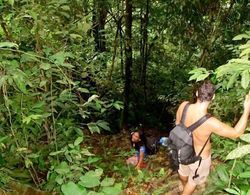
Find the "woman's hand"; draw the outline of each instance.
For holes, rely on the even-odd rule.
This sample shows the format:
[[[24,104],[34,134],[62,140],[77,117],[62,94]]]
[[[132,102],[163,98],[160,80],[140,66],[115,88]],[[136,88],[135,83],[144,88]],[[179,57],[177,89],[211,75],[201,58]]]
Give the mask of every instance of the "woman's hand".
[[[138,163],[135,168],[138,170],[142,169],[147,167],[147,163],[143,162],[140,164]]]

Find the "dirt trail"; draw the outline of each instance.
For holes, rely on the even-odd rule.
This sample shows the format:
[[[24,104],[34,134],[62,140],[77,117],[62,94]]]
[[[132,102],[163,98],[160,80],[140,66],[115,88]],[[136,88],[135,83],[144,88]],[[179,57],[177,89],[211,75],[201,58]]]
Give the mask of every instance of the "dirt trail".
[[[0,195],[54,195],[57,193],[53,192],[47,192],[39,190],[27,185],[20,184],[15,182],[11,182],[9,185],[9,189],[5,191],[0,189]]]

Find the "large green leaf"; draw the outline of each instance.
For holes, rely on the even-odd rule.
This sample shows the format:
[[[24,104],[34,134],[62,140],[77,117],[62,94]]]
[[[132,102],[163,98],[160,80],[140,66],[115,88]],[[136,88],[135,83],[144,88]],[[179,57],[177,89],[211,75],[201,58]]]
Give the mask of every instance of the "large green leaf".
[[[227,183],[229,180],[229,176],[225,166],[221,165],[216,168],[216,172],[221,180],[222,181],[225,183]]]
[[[83,140],[83,137],[78,137],[74,142],[75,147],[76,146],[80,144]]]
[[[250,41],[247,42],[247,43],[239,46],[239,49],[249,49],[250,47]]]
[[[100,185],[100,173],[99,175],[98,171],[90,171],[88,172],[84,175],[85,176],[80,177],[80,181],[79,184],[84,187],[88,188],[92,188]]]
[[[62,153],[66,151],[63,150],[59,150],[61,151],[57,151],[49,153],[50,156],[54,156]]]
[[[61,51],[51,56],[50,58],[53,60],[58,64],[63,64],[65,59],[65,54],[64,56],[65,53]]]
[[[103,173],[103,169],[99,168],[101,169],[97,169],[94,171],[92,170],[87,172],[86,174],[85,172],[85,176],[89,176],[93,177],[91,176],[96,177],[100,177]]]
[[[246,134],[244,134],[240,136],[240,139],[246,142],[250,143],[250,133]]]
[[[96,122],[97,125],[103,129],[107,131],[111,131],[110,126],[109,128],[109,123],[105,121],[101,120],[100,120]]]
[[[91,133],[97,132],[100,133],[100,128],[95,124],[97,123],[91,123],[93,122],[87,124],[87,125]]]
[[[12,77],[15,83],[15,84],[20,91],[25,94],[27,94],[27,90],[26,87],[27,79],[26,81],[27,76],[24,72],[19,69],[16,70],[11,72]]]
[[[49,70],[51,68],[51,64],[47,63],[42,63],[41,65],[40,63],[40,68],[44,70]]]
[[[189,79],[189,81],[194,80],[197,78],[197,74],[193,74]]]
[[[83,29],[85,33],[91,28],[91,24],[90,24],[85,20],[84,19],[83,28]]]
[[[69,182],[69,183],[62,185],[61,189],[64,195],[86,195],[87,193],[87,192],[85,188],[79,186],[72,182]]]
[[[89,93],[89,90],[86,88],[78,88],[77,90],[83,93]]]
[[[26,117],[23,117],[23,118],[22,122],[28,124],[31,122],[29,121],[41,119],[42,115],[34,114],[35,115],[30,115]]]
[[[78,39],[82,40],[82,36],[81,35],[72,33],[71,35],[70,33],[70,37],[74,39]]]
[[[99,96],[94,94],[93,96],[92,94],[92,96],[88,98],[87,102],[86,102],[82,105],[86,105],[93,101],[95,99],[99,97]]]
[[[101,183],[101,186],[105,187],[106,186],[112,186],[114,184],[115,180],[114,178],[104,178]]]
[[[72,53],[68,52],[59,51],[59,52],[55,54],[50,57],[57,65],[63,65],[65,60],[70,57],[72,58],[74,57]]]
[[[250,79],[249,70],[247,70],[243,71],[243,72],[241,76],[242,76],[241,83],[242,87],[245,89],[248,87]]]
[[[101,177],[103,173],[103,169],[99,168],[97,169],[95,169],[94,173],[91,173],[91,176],[92,174],[96,176]],[[87,172],[87,174],[88,174],[88,173]]]
[[[188,79],[191,80],[196,80],[197,82],[203,80],[208,77],[210,73],[204,68],[197,68],[189,72],[189,74],[194,74]]]
[[[0,48],[6,47],[9,48],[14,48],[18,49],[18,45],[16,43],[10,42],[0,42]]]
[[[23,63],[28,62],[39,62],[40,61],[38,57],[37,59],[37,54],[33,52],[28,52],[26,53],[21,55],[21,59],[19,60]]]
[[[235,66],[236,67],[232,68],[236,70],[240,71],[239,70],[243,71],[247,69],[249,69],[250,61],[247,59],[241,58],[243,59],[239,58],[235,58],[237,59],[231,59],[229,62],[231,63],[231,67]],[[238,65],[236,66],[234,65]]]
[[[227,89],[230,89],[237,80],[238,76],[238,73],[234,73],[230,78],[227,85]]]
[[[205,68],[196,68],[192,70],[187,74],[199,74],[203,73],[207,71]]]
[[[63,180],[60,175],[58,175],[55,180],[57,184],[58,183],[60,185],[64,184],[63,183]]]
[[[209,76],[209,73],[207,72],[205,73],[204,73],[200,75],[196,78],[196,82],[201,81],[205,79]]]
[[[24,80],[18,79],[14,79],[15,83],[18,88],[22,93],[27,94],[28,92],[26,88],[26,82],[25,84]]]
[[[113,106],[118,110],[120,110],[124,108],[123,103],[124,102],[119,101],[115,101],[117,102],[114,102]]]
[[[81,182],[80,180],[79,185],[80,185],[87,188],[91,188],[96,187],[100,185],[100,179],[97,177],[92,177],[82,176],[81,178]]]
[[[233,67],[231,67],[231,64],[227,64],[223,65],[217,68],[215,72],[216,73],[216,77],[218,78],[223,76],[224,75],[228,73],[232,73],[231,72],[233,69]]]
[[[87,195],[106,195],[102,192],[101,192],[89,191]]]
[[[248,34],[241,34],[236,36],[232,39],[235,40],[242,40],[243,38],[250,39],[250,35]]]
[[[111,186],[105,187],[102,188],[102,193],[103,191],[105,195],[119,195],[122,191],[122,186],[119,182],[119,184],[114,185],[116,186],[109,187]]]
[[[8,0],[8,2],[12,7],[14,4],[14,0]]]
[[[229,159],[233,159],[240,158],[250,153],[250,144],[242,146],[241,146],[235,149],[228,154],[226,158],[227,160]]]
[[[232,173],[234,177],[235,176],[236,176],[243,172],[246,166],[246,164],[245,163],[241,161],[237,161],[235,164],[235,166]]]
[[[81,152],[80,153],[86,156],[94,156],[94,154],[90,153],[88,149],[84,148],[81,148]]]
[[[250,48],[249,48],[242,50],[242,51],[240,55],[240,57],[244,57],[249,55],[250,53]]]
[[[62,63],[61,66],[71,69],[75,67],[71,64],[69,63],[68,63]]]
[[[248,171],[246,172],[241,173],[237,176],[239,177],[242,178],[250,178],[250,171]]]
[[[5,137],[0,137],[0,143],[5,142],[3,141],[7,139],[8,138],[10,137],[8,136],[3,136]]]
[[[55,169],[55,171],[59,174],[65,174],[69,173],[70,169],[70,168],[66,162],[64,161],[60,163]]]
[[[228,188],[227,188],[224,190],[230,194],[239,195],[240,195],[240,193],[234,189]]]

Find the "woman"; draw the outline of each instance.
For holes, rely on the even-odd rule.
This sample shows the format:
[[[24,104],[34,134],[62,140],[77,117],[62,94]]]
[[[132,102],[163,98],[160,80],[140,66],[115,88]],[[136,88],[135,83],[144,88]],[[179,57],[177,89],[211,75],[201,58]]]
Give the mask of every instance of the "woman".
[[[144,134],[143,131],[134,131],[136,132],[131,132],[131,136],[130,139],[132,147],[136,150],[136,154],[133,156],[127,159],[127,164],[129,164],[133,165],[137,169],[145,168],[147,165],[144,161],[144,160],[147,155],[146,139]]]
[[[154,154],[158,151],[158,145],[161,145],[166,147],[168,143],[168,138],[166,137],[162,137],[159,139],[152,137],[146,137],[142,130],[138,130],[138,131],[131,132],[131,136],[130,139],[132,147],[136,150],[136,155],[133,156],[127,159],[127,164],[129,164],[133,165],[137,169],[145,168],[147,165],[144,161],[144,160],[147,155]]]

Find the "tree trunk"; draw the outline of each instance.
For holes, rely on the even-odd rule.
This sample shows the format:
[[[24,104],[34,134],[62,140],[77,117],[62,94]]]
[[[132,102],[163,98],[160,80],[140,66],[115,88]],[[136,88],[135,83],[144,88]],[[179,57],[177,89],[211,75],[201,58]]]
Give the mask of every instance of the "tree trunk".
[[[124,67],[123,52],[123,46],[124,42],[123,41],[122,26],[122,18],[123,18],[125,14],[124,13],[124,1],[121,1],[121,18],[120,16],[118,23],[119,21],[118,26],[119,30],[120,42],[120,55],[121,71],[121,76],[123,80],[125,78],[124,71]],[[119,8],[120,4],[118,2],[118,10],[120,10]]]
[[[123,52],[123,39],[122,30],[121,21],[119,24],[119,28],[120,42],[120,55],[121,61],[120,59],[121,67],[121,75],[123,79],[125,77],[124,72],[124,67]]]
[[[93,10],[92,21],[93,27],[92,25],[94,39],[95,41],[95,51],[99,52],[103,52],[106,51],[106,47],[105,32],[104,32],[107,15],[107,7],[105,6],[105,2],[102,2],[102,0],[94,0],[93,3]]]
[[[143,49],[142,68],[142,75],[141,79],[144,91],[144,101],[146,102],[147,97],[146,90],[146,77],[148,61],[148,30],[147,32],[149,17],[148,18],[149,12],[149,0],[147,0],[146,3],[146,12],[143,18],[144,19],[143,26]]]
[[[141,84],[142,82],[142,78],[143,72],[142,74],[143,68],[145,49],[143,39],[144,41],[144,29],[143,31],[144,27],[144,24],[143,5],[140,10],[140,63],[138,63],[138,70],[135,70],[139,72],[138,73],[136,76],[138,76],[139,83]]]
[[[109,81],[113,80],[112,79],[112,78],[114,67],[115,60],[117,52],[117,41],[119,30],[119,26],[117,26],[116,34],[115,37],[113,45],[114,45],[114,49],[113,54],[111,67],[109,75]]]
[[[131,78],[132,58],[132,0],[125,0],[126,11],[125,14],[125,79],[124,98],[124,107],[123,114],[122,127],[127,130],[128,128],[128,123],[129,103],[129,99],[131,84]]]

